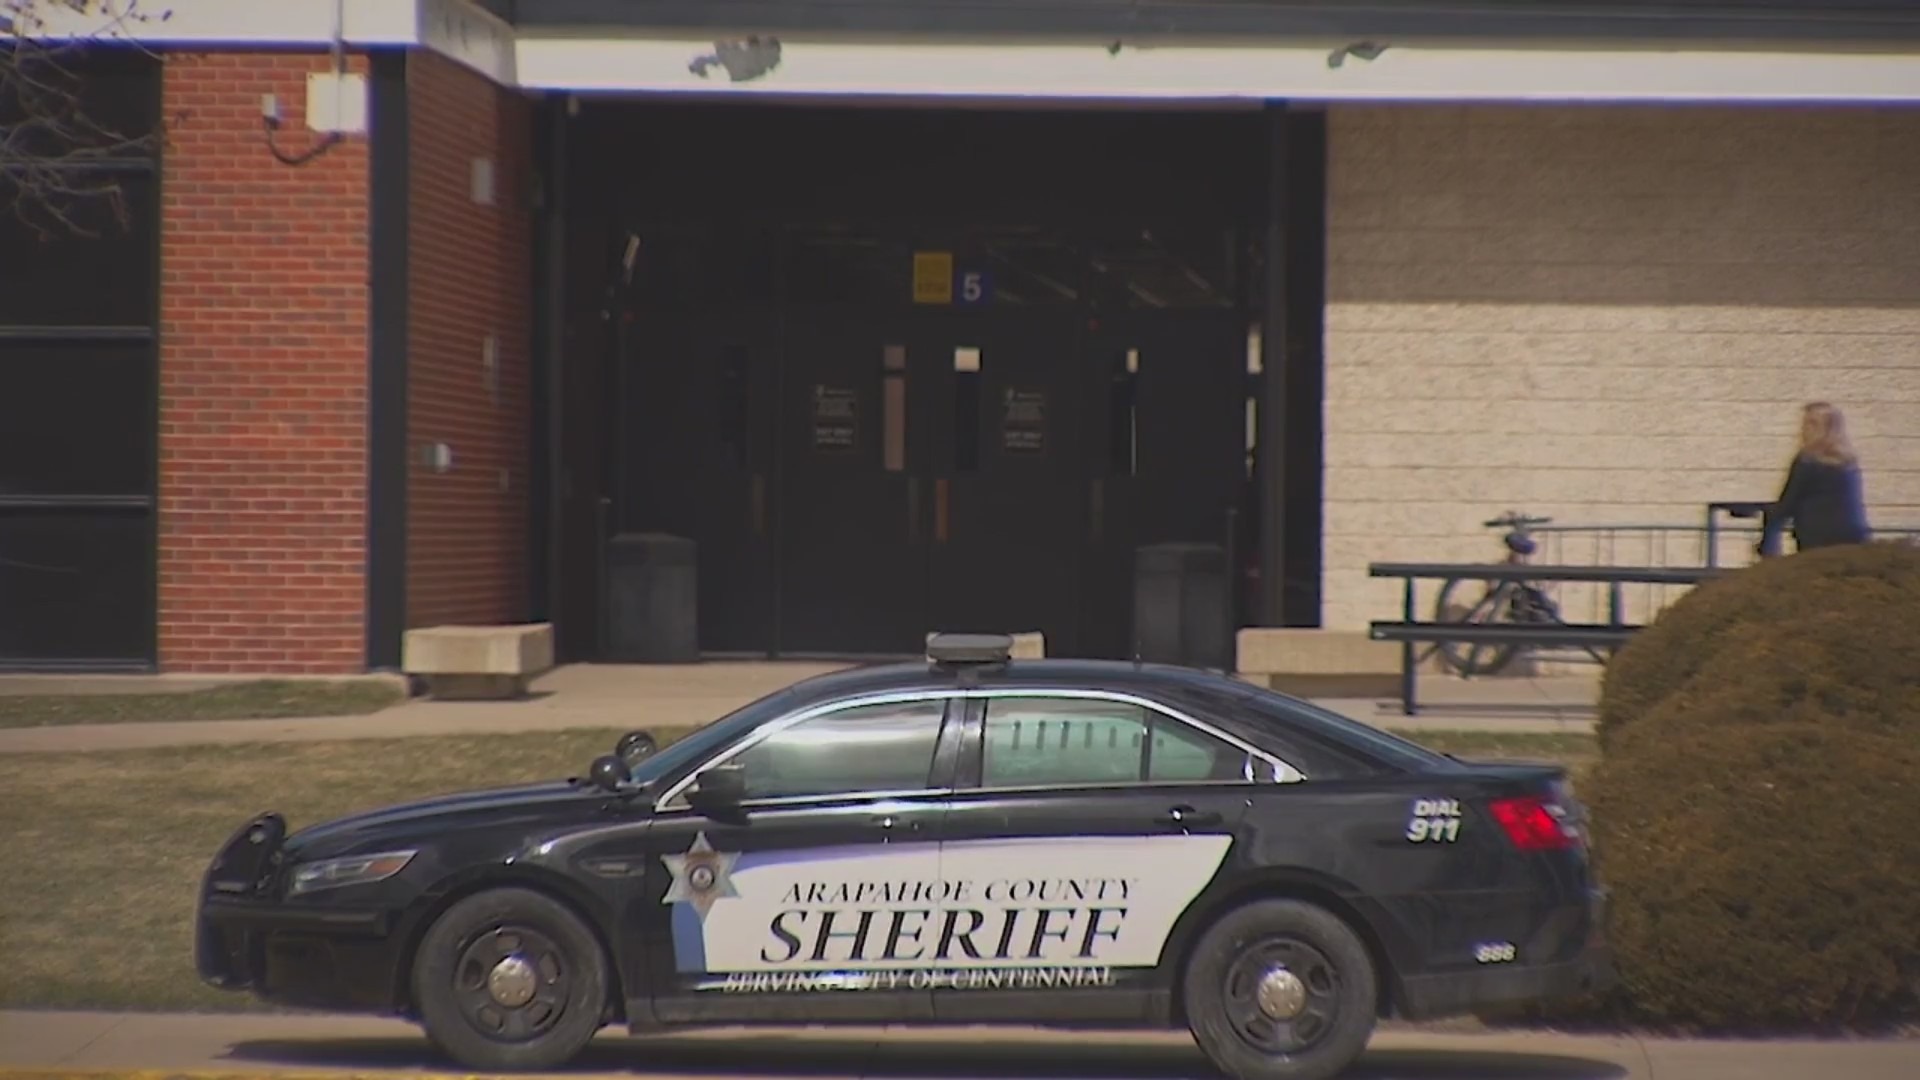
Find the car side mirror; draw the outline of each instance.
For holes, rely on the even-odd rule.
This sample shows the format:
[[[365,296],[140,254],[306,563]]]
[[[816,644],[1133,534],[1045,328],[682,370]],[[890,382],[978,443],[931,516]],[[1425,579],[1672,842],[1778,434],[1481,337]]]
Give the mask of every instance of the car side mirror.
[[[709,816],[734,813],[747,795],[744,767],[736,764],[718,766],[702,771],[685,793],[688,805],[697,812]]]
[[[616,745],[614,753],[631,769],[656,753],[658,748],[657,740],[650,732],[643,730],[635,730],[623,735]]]
[[[631,773],[625,761],[618,755],[604,755],[594,760],[590,768],[589,779],[596,787],[608,792],[615,792],[631,781]]]

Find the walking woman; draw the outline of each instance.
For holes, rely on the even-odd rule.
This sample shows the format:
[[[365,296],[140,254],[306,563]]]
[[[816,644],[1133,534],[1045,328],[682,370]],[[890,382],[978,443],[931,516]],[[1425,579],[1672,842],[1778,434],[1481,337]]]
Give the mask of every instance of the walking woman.
[[[1861,473],[1841,411],[1827,402],[1813,402],[1803,407],[1799,448],[1778,499],[1767,507],[1759,553],[1763,556],[1777,555],[1781,533],[1790,525],[1798,550],[1869,541],[1871,535],[1865,514]]]

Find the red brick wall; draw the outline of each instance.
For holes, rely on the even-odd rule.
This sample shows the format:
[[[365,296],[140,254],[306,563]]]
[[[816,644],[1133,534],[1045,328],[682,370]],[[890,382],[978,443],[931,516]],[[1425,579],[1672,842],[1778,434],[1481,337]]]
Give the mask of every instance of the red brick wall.
[[[526,616],[531,296],[531,109],[528,101],[437,55],[416,52],[408,58],[410,157],[410,275],[408,414],[407,625],[515,622]],[[479,205],[472,198],[472,161],[485,156],[494,160],[493,205]],[[422,452],[436,442],[451,448],[452,465],[445,473],[428,466]],[[497,337],[497,389],[489,386],[482,346],[489,333]]]
[[[305,73],[326,68],[324,55],[224,53],[168,56],[163,91],[171,129],[164,159],[160,387],[159,650],[163,670],[344,673],[364,668],[368,153],[364,137],[352,137],[300,169],[279,164],[262,144],[261,95],[277,93],[286,123],[282,147],[301,150],[312,136],[304,128]]]

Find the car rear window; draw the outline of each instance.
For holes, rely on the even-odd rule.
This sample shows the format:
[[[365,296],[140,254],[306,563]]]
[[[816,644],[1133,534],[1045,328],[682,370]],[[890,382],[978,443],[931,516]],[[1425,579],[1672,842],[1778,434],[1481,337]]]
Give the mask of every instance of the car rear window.
[[[1221,707],[1250,722],[1305,736],[1319,743],[1335,745],[1367,757],[1396,770],[1411,772],[1461,772],[1465,767],[1453,759],[1407,739],[1304,700],[1235,680],[1223,679],[1199,692],[1218,699]],[[1301,766],[1312,776],[1311,764],[1302,761]]]

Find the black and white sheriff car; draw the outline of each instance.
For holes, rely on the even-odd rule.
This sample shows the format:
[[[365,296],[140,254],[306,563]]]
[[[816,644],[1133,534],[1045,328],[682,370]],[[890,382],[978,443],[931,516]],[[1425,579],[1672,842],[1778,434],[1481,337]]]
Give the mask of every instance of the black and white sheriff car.
[[[1199,670],[1124,663],[1010,659],[1006,637],[947,635],[932,640],[928,662],[865,668],[815,678],[763,698],[659,750],[644,732],[628,736],[584,778],[438,798],[314,825],[291,834],[278,813],[242,825],[209,866],[197,907],[197,969],[208,983],[291,1005],[415,1017],[440,1049],[474,1070],[549,1069],[568,1061],[604,1026],[861,1023],[993,1024],[1185,1029],[1227,1075],[1271,1079],[1336,1076],[1362,1051],[1378,1017],[1426,1018],[1589,990],[1611,980],[1579,806],[1557,768],[1465,763],[1289,697]]]

